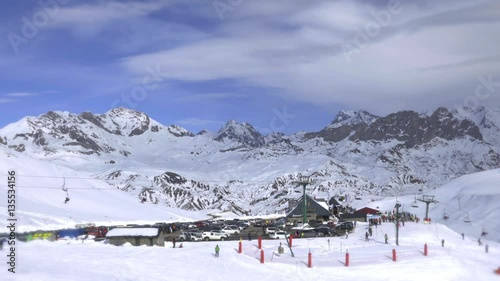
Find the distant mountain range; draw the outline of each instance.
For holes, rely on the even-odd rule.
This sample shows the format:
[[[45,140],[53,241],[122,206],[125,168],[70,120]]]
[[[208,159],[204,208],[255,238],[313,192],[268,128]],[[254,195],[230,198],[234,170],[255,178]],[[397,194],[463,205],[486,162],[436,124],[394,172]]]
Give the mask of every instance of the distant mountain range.
[[[359,194],[365,198],[399,194],[415,194],[440,186],[459,176],[500,167],[500,109],[485,108],[452,110],[441,107],[431,113],[419,113],[412,111],[401,111],[382,117],[363,111],[342,111],[323,129],[317,132],[302,132],[289,135],[278,133],[263,135],[250,124],[230,120],[218,132],[202,131],[196,134],[176,125],[165,126],[141,112],[123,108],[115,108],[103,114],[58,112],[52,111],[37,117],[28,117],[0,129],[0,146],[6,151],[13,151],[66,167],[102,180],[148,203],[193,210],[216,208],[241,213],[255,214],[285,210],[288,199],[301,196],[294,188],[299,175],[310,175],[315,181],[308,191],[318,197],[328,198],[342,194],[352,195]]]

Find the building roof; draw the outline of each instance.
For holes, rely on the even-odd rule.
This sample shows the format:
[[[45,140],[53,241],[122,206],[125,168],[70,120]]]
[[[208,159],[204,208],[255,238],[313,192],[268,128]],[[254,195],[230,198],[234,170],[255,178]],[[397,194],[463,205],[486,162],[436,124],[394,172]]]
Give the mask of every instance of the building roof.
[[[331,214],[330,213],[327,202],[318,202],[308,195],[306,195],[307,197],[307,202],[309,202],[310,208],[315,211],[317,215],[324,216],[328,216]],[[287,214],[287,217],[303,215],[303,198],[300,198],[296,207]]]
[[[366,207],[359,209],[354,212],[356,214],[380,214],[380,211],[378,210]]]
[[[333,197],[331,197],[331,198],[328,203],[329,203],[329,205],[337,206],[342,205]]]
[[[159,228],[115,228],[106,233],[106,237],[154,237],[158,236],[159,232]]]

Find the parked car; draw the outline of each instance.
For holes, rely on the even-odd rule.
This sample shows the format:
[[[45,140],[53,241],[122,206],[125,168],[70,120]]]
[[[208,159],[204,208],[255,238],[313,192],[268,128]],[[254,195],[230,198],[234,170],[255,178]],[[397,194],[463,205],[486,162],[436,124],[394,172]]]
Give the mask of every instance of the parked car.
[[[229,236],[225,233],[219,230],[213,230],[209,232],[204,232],[202,233],[202,237],[204,241],[214,240],[218,240],[223,241],[227,239],[228,237]]]
[[[304,230],[299,230],[298,237],[301,238],[309,238],[318,237],[320,236],[319,232],[315,229],[306,229]]]
[[[228,234],[236,234],[240,233],[240,230],[238,226],[232,225],[228,225],[221,230],[221,231]]]
[[[182,242],[185,241],[198,241],[202,240],[202,236],[201,233],[189,232],[184,232],[184,231],[180,233],[178,238],[177,239]]]
[[[321,235],[319,236],[337,236],[337,232],[329,227],[327,226],[320,226],[316,228],[317,232]]]
[[[253,226],[254,225],[256,227],[260,227],[264,226],[264,221],[261,219],[255,219],[254,222]]]
[[[269,227],[265,228],[265,234],[269,235],[270,233],[282,231],[282,230],[276,227]]]
[[[277,232],[271,232],[269,235],[270,239],[286,239],[288,235],[287,234],[287,233],[283,231],[279,231]]]
[[[343,222],[339,224],[336,227],[336,229],[346,230],[350,230],[354,229],[354,224],[351,222]]]

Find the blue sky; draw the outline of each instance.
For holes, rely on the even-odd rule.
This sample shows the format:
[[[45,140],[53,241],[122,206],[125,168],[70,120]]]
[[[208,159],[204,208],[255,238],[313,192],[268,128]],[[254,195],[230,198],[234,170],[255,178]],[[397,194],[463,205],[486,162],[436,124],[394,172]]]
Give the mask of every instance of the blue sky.
[[[500,102],[500,4],[496,1],[480,0],[471,2],[464,0],[447,1],[415,0],[370,1],[366,0],[340,1],[319,0],[307,1],[232,0],[107,1],[42,0],[38,1],[11,1],[0,9],[0,32],[3,36],[0,44],[0,127],[27,116],[36,116],[51,110],[103,113],[114,107],[121,106],[143,111],[164,125],[177,124],[195,132],[204,129],[217,130],[229,119],[250,123],[264,132],[273,131],[291,132],[319,130],[328,124],[340,109],[364,109],[379,115],[407,109],[426,111],[442,106],[482,105],[498,107]]]

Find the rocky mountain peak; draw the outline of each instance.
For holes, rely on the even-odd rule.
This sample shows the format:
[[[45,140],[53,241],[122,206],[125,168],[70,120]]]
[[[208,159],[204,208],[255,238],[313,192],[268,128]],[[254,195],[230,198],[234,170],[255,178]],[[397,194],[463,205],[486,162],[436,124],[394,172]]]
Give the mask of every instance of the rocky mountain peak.
[[[354,125],[362,123],[369,125],[375,121],[380,117],[370,113],[365,110],[352,111],[346,110],[341,110],[337,115],[333,121],[326,128],[335,128],[347,125]]]
[[[140,135],[149,129],[149,126],[151,121],[149,117],[144,113],[131,109],[120,107],[119,108],[115,108],[107,112],[101,117],[102,119],[107,118],[112,123],[110,124],[113,128],[112,132],[113,131],[119,131],[123,135],[131,136]]]
[[[213,139],[217,141],[222,141],[229,140],[239,142],[247,146],[252,147],[259,147],[265,145],[265,140],[262,134],[261,134],[250,124],[245,122],[240,124],[234,120],[230,120],[218,131],[217,136]]]
[[[186,136],[190,137],[194,137],[194,134],[186,129],[181,127],[177,125],[171,125],[167,127],[167,130],[172,134],[177,137],[182,137]]]

